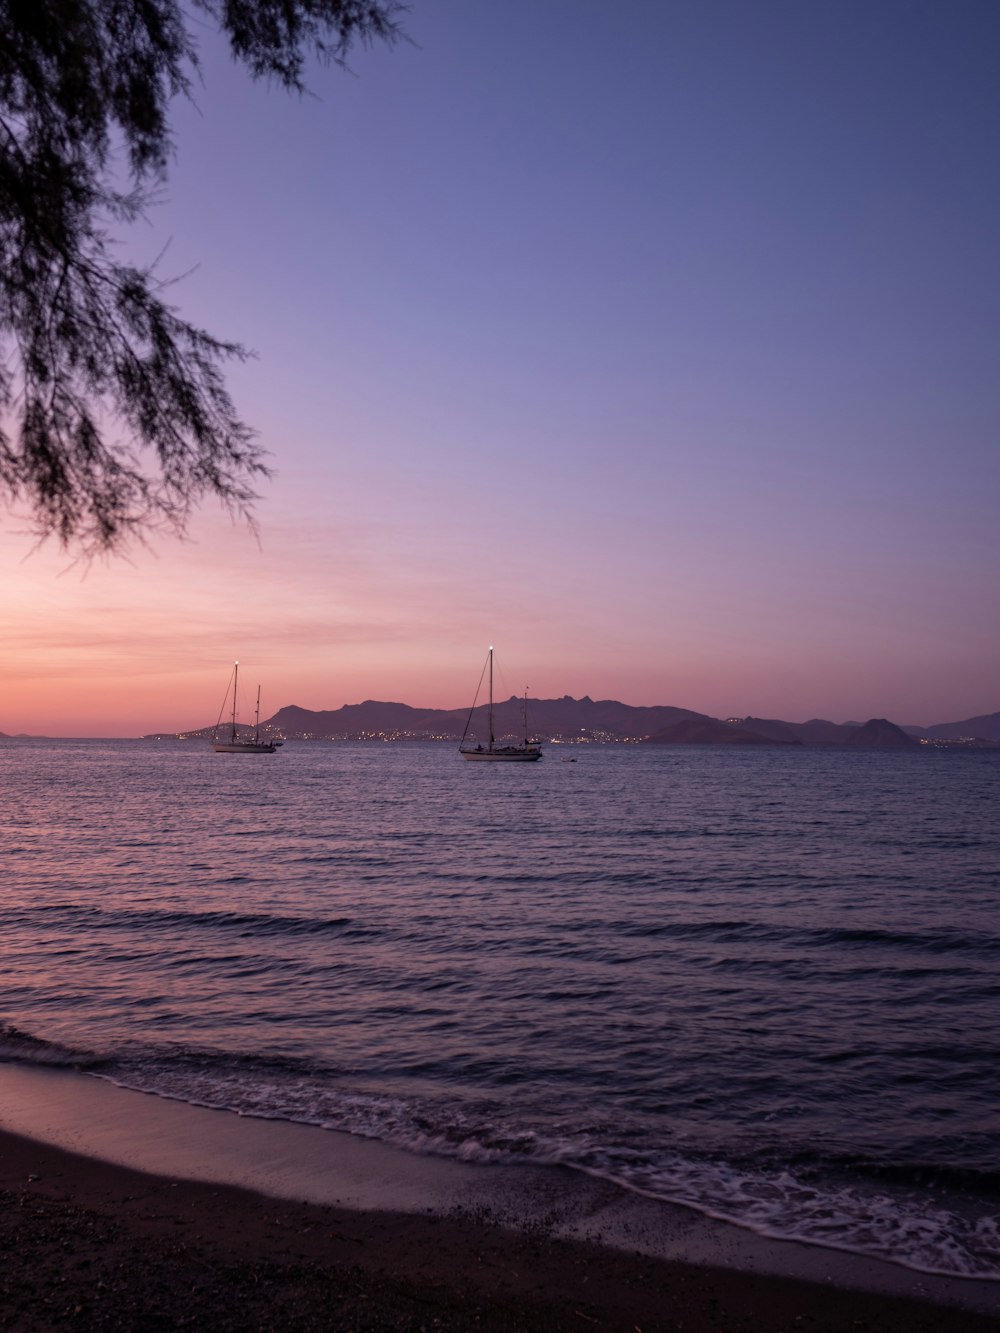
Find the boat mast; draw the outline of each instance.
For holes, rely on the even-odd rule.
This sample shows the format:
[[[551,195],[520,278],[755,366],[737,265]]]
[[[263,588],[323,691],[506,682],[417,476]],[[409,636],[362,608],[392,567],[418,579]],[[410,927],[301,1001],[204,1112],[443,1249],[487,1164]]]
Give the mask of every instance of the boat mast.
[[[488,716],[488,750],[492,751],[494,742],[493,727],[493,646],[491,645],[489,649],[489,693]]]
[[[255,715],[255,725],[254,742],[259,744],[259,714],[260,692],[261,688],[259,684],[258,686]]]
[[[236,737],[237,690],[238,676],[238,661],[234,664],[233,687],[233,698],[231,728],[231,740],[235,743]]]

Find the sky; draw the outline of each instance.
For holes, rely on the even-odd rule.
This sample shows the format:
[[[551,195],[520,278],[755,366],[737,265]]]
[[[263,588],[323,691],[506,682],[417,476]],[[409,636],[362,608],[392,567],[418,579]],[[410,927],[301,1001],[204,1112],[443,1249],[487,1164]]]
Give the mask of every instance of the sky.
[[[257,537],[208,502],[181,543],[163,533],[129,556],[82,566],[54,547],[37,548],[19,515],[0,512],[0,732],[120,737],[213,724],[236,658],[249,692],[262,685],[262,717],[287,704],[326,710],[372,698],[454,709],[471,703],[488,645],[495,645],[501,690],[685,707],[710,714],[934,724],[1000,710],[1000,81],[996,77],[1000,8],[993,0],[755,0],[491,0],[411,0],[404,43],[354,52],[349,71],[310,66],[305,98],[254,82],[207,26],[201,29],[202,76],[192,101],[174,103],[175,156],[160,206],[122,241],[127,254],[159,264],[184,315],[256,352],[227,377],[238,408],[269,452],[275,478],[260,489]]]

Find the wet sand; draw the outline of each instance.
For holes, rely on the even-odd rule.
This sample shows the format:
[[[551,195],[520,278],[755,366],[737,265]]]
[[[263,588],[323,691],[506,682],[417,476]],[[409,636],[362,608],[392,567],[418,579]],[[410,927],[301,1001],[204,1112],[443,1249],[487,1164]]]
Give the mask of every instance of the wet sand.
[[[663,1210],[617,1214],[596,1184],[584,1223],[567,1221],[565,1198],[582,1199],[574,1181],[561,1193],[557,1172],[499,1171],[418,1157],[319,1130],[248,1120],[124,1092],[80,1074],[0,1068],[0,1329],[422,1330],[585,1330],[788,1331],[901,1330],[912,1333],[999,1333],[1000,1284],[923,1281],[921,1276],[802,1246],[770,1246],[765,1266],[741,1233],[676,1209],[674,1238],[648,1221]],[[815,1279],[766,1271],[780,1255],[799,1260]],[[527,1206],[543,1181],[553,1193]],[[617,1228],[616,1245],[578,1238],[592,1234],[605,1242]]]

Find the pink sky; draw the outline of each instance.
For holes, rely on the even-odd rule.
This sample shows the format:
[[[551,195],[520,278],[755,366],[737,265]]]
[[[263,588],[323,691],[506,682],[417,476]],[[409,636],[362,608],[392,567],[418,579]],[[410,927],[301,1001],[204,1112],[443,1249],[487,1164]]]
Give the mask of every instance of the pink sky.
[[[230,379],[238,404],[272,453],[277,475],[258,505],[261,545],[210,507],[197,516],[186,545],[164,537],[125,561],[75,568],[55,550],[35,552],[15,517],[0,525],[0,732],[126,736],[214,723],[234,658],[262,691],[266,715],[289,703],[320,710],[372,698],[451,708],[469,704],[487,644],[494,643],[508,690],[678,705],[717,715],[945,722],[1000,709],[998,388],[1000,190],[992,169],[1000,107],[992,63],[998,12],[979,5],[918,15],[905,5],[849,6],[835,14],[723,3],[606,13],[606,7],[514,4],[529,35],[510,48],[510,12],[416,0],[407,22],[416,43],[358,56],[353,76],[317,70],[307,100],[255,87],[210,44],[198,109],[177,108],[177,154],[164,207],[128,243],[147,259],[168,239],[167,270],[193,273],[175,291],[184,312],[259,353]]]

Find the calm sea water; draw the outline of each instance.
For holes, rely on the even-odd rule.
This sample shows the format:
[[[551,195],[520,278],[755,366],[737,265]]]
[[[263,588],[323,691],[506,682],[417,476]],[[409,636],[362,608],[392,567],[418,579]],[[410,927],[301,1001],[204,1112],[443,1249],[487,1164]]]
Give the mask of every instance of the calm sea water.
[[[562,1165],[771,1234],[880,1256],[922,1271],[1000,1277],[1000,752],[551,748],[541,765],[466,765],[449,745],[288,745],[275,756],[217,756],[201,746],[136,742],[6,742],[0,750],[0,948],[0,1057],[84,1063],[95,1077],[201,1104],[369,1135],[415,1152]]]

